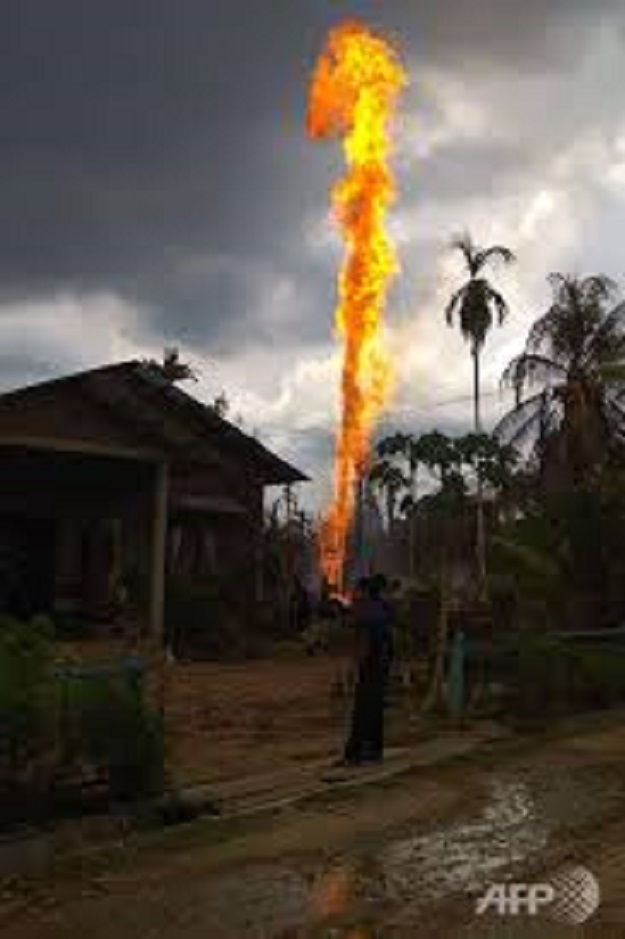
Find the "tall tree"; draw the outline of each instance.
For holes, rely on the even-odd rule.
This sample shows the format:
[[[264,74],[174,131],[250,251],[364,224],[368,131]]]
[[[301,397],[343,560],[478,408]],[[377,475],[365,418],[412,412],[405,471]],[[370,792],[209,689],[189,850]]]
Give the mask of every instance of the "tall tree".
[[[386,511],[389,533],[393,532],[399,498],[401,491],[406,488],[407,482],[406,477],[400,468],[388,459],[381,459],[372,465],[369,475],[370,484],[384,496],[386,505]]]
[[[418,498],[418,483],[419,467],[427,462],[428,449],[424,442],[424,437],[398,432],[378,442],[377,452],[380,457],[393,459],[400,458],[407,468],[407,492],[400,504],[401,511],[408,516],[409,534],[409,569],[410,577],[414,579],[416,561],[415,538],[416,515],[415,508]]]
[[[448,495],[452,490],[458,479],[460,464],[460,454],[453,439],[435,429],[420,436],[419,441],[419,446],[421,462],[435,480],[438,488],[434,491],[443,491]],[[418,511],[426,525],[426,532],[431,522],[436,536],[433,540],[439,545],[441,540],[447,537],[446,529],[449,527],[446,518],[430,511],[431,504],[431,494],[423,497],[414,508],[415,516]],[[444,499],[446,505],[448,500]]]
[[[436,520],[439,535],[435,544],[434,551],[438,575],[438,611],[433,660],[428,686],[422,706],[424,712],[443,705],[445,666],[448,657],[449,635],[450,560],[453,536],[453,522],[461,515],[466,499],[466,485],[461,473],[455,468],[447,468],[442,475],[439,489],[434,493],[424,497],[422,501],[426,512]]]
[[[609,462],[622,463],[625,446],[625,303],[613,304],[615,285],[605,276],[576,277],[553,273],[549,279],[553,292],[551,307],[531,327],[524,351],[510,362],[502,376],[503,384],[513,388],[516,394],[516,405],[495,428],[498,436],[518,446],[530,444],[544,481],[563,489],[570,484],[577,488],[592,486],[598,472]],[[526,396],[532,386],[539,389]]]
[[[423,434],[420,438],[420,460],[432,473],[441,485],[445,484],[446,479],[453,470],[458,468],[460,456],[453,439],[437,430]]]
[[[467,232],[452,241],[452,248],[458,250],[462,255],[469,278],[451,298],[446,308],[445,314],[448,325],[452,327],[457,318],[463,338],[469,343],[473,362],[474,430],[479,434],[482,430],[480,403],[480,357],[488,334],[492,327],[495,316],[500,326],[508,312],[507,302],[483,274],[486,267],[494,261],[500,260],[509,265],[514,259],[514,254],[509,248],[499,245],[482,248],[476,245]],[[485,586],[485,553],[483,505],[481,485],[478,484],[477,511],[477,558],[480,589]]]
[[[492,497],[496,499],[500,506],[510,506],[517,491],[517,470],[518,454],[514,447],[503,443],[493,435],[469,433],[456,439],[455,444],[462,467],[466,467],[470,471],[471,483],[476,484],[476,489],[487,487]]]

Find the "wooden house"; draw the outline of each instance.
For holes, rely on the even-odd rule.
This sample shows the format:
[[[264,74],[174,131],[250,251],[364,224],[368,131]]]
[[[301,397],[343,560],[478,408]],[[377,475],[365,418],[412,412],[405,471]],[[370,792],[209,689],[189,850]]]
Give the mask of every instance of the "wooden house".
[[[54,615],[111,619],[118,612],[155,636],[162,635],[165,584],[167,573],[198,580],[216,575],[230,579],[242,599],[253,601],[262,589],[263,492],[266,486],[289,485],[305,480],[305,475],[180,388],[166,367],[150,362],[132,360],[62,377],[0,395],[0,609],[17,613],[47,612]]]

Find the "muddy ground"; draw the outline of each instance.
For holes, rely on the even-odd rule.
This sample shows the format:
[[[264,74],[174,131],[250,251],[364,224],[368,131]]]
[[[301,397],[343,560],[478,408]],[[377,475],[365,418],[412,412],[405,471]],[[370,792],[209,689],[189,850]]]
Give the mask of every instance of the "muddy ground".
[[[338,790],[283,811],[236,822],[202,821],[180,828],[136,836],[106,853],[58,871],[54,879],[34,884],[7,884],[0,921],[3,939],[75,939],[88,934],[94,939],[115,934],[117,938],[283,937],[464,936],[625,936],[625,715],[613,715],[572,724],[549,737],[508,738],[464,759],[402,775],[351,791]],[[598,879],[602,896],[600,908],[583,926],[555,920],[552,913],[500,917],[493,912],[477,917],[475,901],[488,883],[512,876],[516,881],[549,881],[571,864],[583,865]]]
[[[293,645],[274,657],[236,663],[220,662],[170,663],[165,667],[163,682],[169,764],[174,784],[183,785],[236,779],[265,771],[269,766],[276,770],[293,768],[317,759],[330,759],[340,753],[349,716],[350,698],[345,684],[350,668],[349,656],[329,653],[307,656],[302,648]],[[83,660],[112,661],[135,651],[114,640],[63,644],[59,654]],[[407,707],[395,706],[390,716],[389,739],[392,744],[412,737],[411,715],[416,709],[407,701]]]

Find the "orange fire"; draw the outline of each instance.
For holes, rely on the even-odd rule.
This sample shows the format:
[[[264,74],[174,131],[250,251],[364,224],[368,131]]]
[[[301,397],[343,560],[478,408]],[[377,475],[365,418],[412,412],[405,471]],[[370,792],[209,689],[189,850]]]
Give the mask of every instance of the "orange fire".
[[[327,582],[342,590],[347,536],[354,513],[354,488],[368,455],[372,428],[388,398],[392,383],[391,364],[383,343],[381,328],[388,281],[399,269],[395,253],[384,226],[385,215],[396,191],[389,163],[390,143],[389,124],[400,92],[407,82],[405,73],[391,46],[358,22],[346,22],[331,31],[313,77],[309,100],[308,131],[313,138],[342,137],[347,173],[332,190],[334,217],[344,237],[346,252],[338,280],[337,330],[342,343],[342,415],[336,443],[334,500],[322,524],[320,544],[321,564]]]

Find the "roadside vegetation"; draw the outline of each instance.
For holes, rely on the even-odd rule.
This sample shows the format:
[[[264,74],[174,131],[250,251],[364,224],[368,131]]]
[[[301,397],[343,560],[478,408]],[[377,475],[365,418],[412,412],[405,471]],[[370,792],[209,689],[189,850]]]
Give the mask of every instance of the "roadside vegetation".
[[[4,617],[0,623],[0,827],[34,820],[43,821],[54,815],[109,806],[111,802],[140,800],[161,792],[164,781],[164,741],[159,713],[149,703],[138,663],[94,669],[58,660],[52,624],[42,617],[25,622]]]
[[[503,297],[478,275],[488,259],[498,256],[509,262],[513,256],[505,248],[478,249],[467,235],[453,244],[462,251],[472,278],[452,298],[447,310],[448,322],[457,314],[476,363],[474,380],[475,431],[453,438],[435,429],[416,436],[402,429],[379,441],[369,483],[382,497],[389,536],[409,557],[403,568],[411,573],[410,589],[416,597],[428,589],[436,594],[439,612],[432,637],[430,703],[444,704],[444,667],[454,631],[463,629],[474,658],[480,660],[481,691],[492,690],[501,712],[549,716],[553,711],[607,705],[625,699],[625,637],[618,632],[625,629],[625,304],[618,299],[616,286],[605,276],[575,277],[556,273],[550,277],[551,303],[530,329],[524,349],[512,359],[502,375],[502,386],[514,390],[515,404],[490,434],[482,433],[479,411],[479,360],[495,311],[501,319],[508,309]]]

